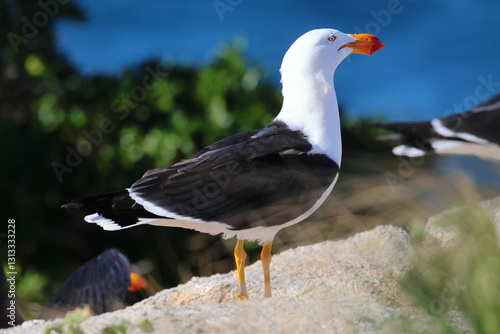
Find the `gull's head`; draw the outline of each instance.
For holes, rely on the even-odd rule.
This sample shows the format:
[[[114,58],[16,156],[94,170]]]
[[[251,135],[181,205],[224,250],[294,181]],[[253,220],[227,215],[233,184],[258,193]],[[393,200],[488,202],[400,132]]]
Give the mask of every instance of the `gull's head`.
[[[285,123],[292,129],[300,131],[307,136],[313,147],[312,151],[326,154],[339,165],[341,160],[341,140],[339,116],[336,96],[333,87],[333,75],[340,62],[351,53],[372,54],[383,47],[382,43],[377,37],[367,34],[351,35],[332,29],[318,29],[307,32],[296,40],[285,54],[280,71],[282,76],[283,94],[284,99],[282,108],[276,119]]]
[[[308,32],[297,39],[288,50],[284,56],[280,71],[283,77],[290,73],[300,73],[300,75],[308,74],[313,75],[322,74],[326,76],[332,75],[339,64],[344,59],[351,53],[371,54],[384,47],[381,41],[375,36],[368,34],[346,34],[334,29],[316,29]]]

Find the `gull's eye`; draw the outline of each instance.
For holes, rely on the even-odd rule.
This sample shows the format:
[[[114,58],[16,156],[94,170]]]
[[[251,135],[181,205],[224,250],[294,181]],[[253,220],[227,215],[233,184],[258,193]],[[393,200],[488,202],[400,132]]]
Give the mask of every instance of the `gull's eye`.
[[[336,40],[336,36],[335,35],[331,35],[326,39],[330,42],[334,42]]]

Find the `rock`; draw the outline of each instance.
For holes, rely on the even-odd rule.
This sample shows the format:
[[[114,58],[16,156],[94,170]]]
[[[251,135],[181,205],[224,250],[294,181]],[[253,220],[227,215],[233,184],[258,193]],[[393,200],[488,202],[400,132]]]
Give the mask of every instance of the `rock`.
[[[428,239],[432,238],[433,240],[438,241],[442,247],[450,247],[454,245],[456,241],[460,238],[461,232],[458,225],[446,224],[449,220],[453,221],[454,217],[462,214],[466,208],[455,208],[446,211],[440,214],[430,218],[425,227],[425,234]],[[478,204],[484,211],[487,218],[493,222],[497,238],[500,243],[500,197],[498,197]]]
[[[373,291],[391,291],[397,278],[401,276],[410,262],[412,250],[409,244],[409,236],[401,229],[390,226],[382,226],[368,232],[360,233],[349,239],[335,242],[329,241],[290,250],[273,256],[271,271],[274,297],[297,297],[312,298],[318,296],[339,301],[349,301],[361,299],[368,302],[377,302],[381,297]],[[234,302],[236,293],[235,272],[227,274],[213,276],[209,278],[195,278],[186,284],[162,292],[133,306],[139,308],[147,304],[162,305],[180,305],[206,303]],[[260,299],[263,294],[263,279],[260,261],[246,268],[248,293],[252,299]]]
[[[187,283],[174,288],[162,291],[151,297],[126,309],[89,318],[80,323],[80,328],[86,333],[101,333],[104,328],[118,324],[125,320],[135,325],[146,319],[152,324],[155,333],[231,332],[250,333],[260,332],[289,333],[389,333],[408,332],[408,328],[418,328],[418,332],[429,332],[433,327],[435,319],[416,307],[405,293],[401,291],[399,282],[411,266],[415,253],[408,234],[401,228],[390,226],[380,226],[370,231],[359,233],[348,239],[340,241],[327,241],[313,245],[295,248],[273,256],[271,271],[273,287],[273,298],[263,300],[263,280],[260,262],[254,263],[246,268],[249,300],[239,303],[235,301],[236,287],[236,272],[193,279]],[[28,321],[24,325],[4,331],[8,333],[39,333],[52,324],[41,321]],[[449,317],[458,332],[467,333],[472,331],[469,323],[459,312],[451,311]],[[500,221],[500,198],[489,207],[494,208],[494,215]],[[432,237],[452,238],[447,233],[436,229]],[[139,327],[130,326],[128,333],[141,332]]]

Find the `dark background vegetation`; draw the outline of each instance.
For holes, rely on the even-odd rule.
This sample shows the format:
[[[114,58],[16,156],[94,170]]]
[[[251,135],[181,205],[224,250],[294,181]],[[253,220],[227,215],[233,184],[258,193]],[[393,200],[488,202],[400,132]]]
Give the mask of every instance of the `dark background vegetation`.
[[[13,47],[11,32],[22,37],[23,17],[30,18],[41,9],[36,1],[16,1],[0,0],[0,146],[2,155],[0,192],[1,196],[1,215],[5,233],[8,219],[16,219],[16,259],[20,275],[19,296],[21,305],[35,314],[39,303],[46,301],[68,275],[83,263],[109,247],[121,248],[149,278],[151,286],[146,295],[187,280],[194,275],[206,275],[233,270],[232,249],[234,241],[181,229],[146,226],[115,232],[107,232],[84,221],[82,215],[71,215],[60,209],[61,205],[75,198],[109,192],[127,187],[149,169],[166,166],[191,155],[208,144],[231,134],[264,126],[277,114],[281,105],[280,87],[273,85],[259,65],[247,63],[239,43],[223,46],[217,56],[202,67],[189,67],[152,60],[130,68],[117,76],[83,76],[55,51],[51,24],[39,27],[34,35]],[[444,204],[433,206],[436,201],[425,191],[440,184],[425,167],[433,164],[433,158],[425,158],[417,167],[390,156],[388,147],[374,140],[377,133],[369,127],[369,121],[350,121],[343,118],[344,157],[341,177],[330,199],[313,217],[302,223],[281,232],[276,239],[274,251],[279,252],[290,247],[328,239],[335,239],[382,224],[405,225],[414,218],[425,219],[435,207],[442,209],[457,199],[452,194]],[[70,3],[60,7],[58,18],[84,20],[86,15]],[[248,242],[251,262],[258,258],[259,246]],[[7,248],[2,241],[0,255],[3,259]],[[416,199],[427,198],[424,204]],[[68,162],[68,151],[73,154]],[[153,80],[151,72],[158,73]]]

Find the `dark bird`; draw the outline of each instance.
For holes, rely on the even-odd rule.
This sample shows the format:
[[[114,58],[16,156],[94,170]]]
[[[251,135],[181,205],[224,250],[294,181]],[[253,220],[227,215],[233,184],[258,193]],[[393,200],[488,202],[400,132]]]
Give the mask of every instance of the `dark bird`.
[[[106,230],[118,230],[144,224],[185,228],[215,235],[221,233],[226,237],[238,237],[234,253],[238,275],[238,301],[247,299],[244,269],[246,254],[243,248],[243,240],[258,240],[263,246],[261,257],[264,271],[265,297],[271,297],[270,273],[271,247],[273,238],[280,229],[293,225],[307,218],[324,202],[336,183],[341,161],[341,138],[338,105],[333,83],[334,71],[343,59],[351,53],[371,54],[382,48],[383,44],[377,37],[367,34],[349,35],[333,29],[316,29],[308,32],[296,40],[285,54],[281,68],[284,101],[281,111],[275,119],[264,128],[240,133],[221,140],[205,148],[189,159],[181,161],[169,167],[149,170],[128,189],[101,196],[79,199],[63,206],[66,210],[89,212],[85,220],[99,225]]]
[[[123,307],[127,290],[133,292],[146,288],[147,284],[143,277],[131,271],[129,259],[121,252],[112,248],[103,252],[83,265],[68,278],[43,308],[37,319],[50,320],[63,317],[69,311],[88,306],[92,314],[96,315],[117,310]],[[3,270],[0,282],[0,305],[6,314],[0,322],[1,329],[24,323],[24,318],[18,308],[14,313],[7,308],[12,304],[17,307],[13,294],[9,296],[8,280]]]
[[[402,145],[397,146],[393,149],[393,153],[400,156],[417,157],[430,153],[447,154],[459,154],[474,155],[485,159],[500,160],[500,94],[496,94],[483,103],[466,112],[420,122],[391,122],[374,124],[377,126],[398,133],[398,135],[385,138],[402,141]]]
[[[130,262],[126,255],[116,249],[112,248],[103,252],[83,265],[68,278],[45,306],[42,310],[38,318],[48,320],[63,317],[66,312],[78,308],[89,306],[91,312],[95,315],[113,311],[123,307],[126,293],[128,291],[134,292],[142,289],[146,287],[146,281],[138,274],[131,272]]]

